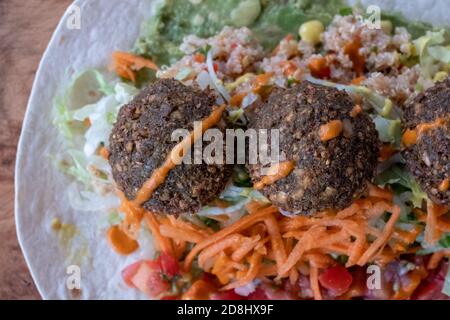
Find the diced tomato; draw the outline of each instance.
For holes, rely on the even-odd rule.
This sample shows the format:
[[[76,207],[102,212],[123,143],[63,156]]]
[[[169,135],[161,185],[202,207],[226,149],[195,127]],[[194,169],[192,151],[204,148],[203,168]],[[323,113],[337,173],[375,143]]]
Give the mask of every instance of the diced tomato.
[[[142,262],[143,261],[138,261],[128,266],[124,269],[123,269],[121,273],[124,281],[128,286],[133,288],[135,287],[133,283],[132,282],[132,278],[134,277],[138,270]]]
[[[269,299],[264,291],[264,290],[259,287],[255,289],[255,291],[250,294],[247,298],[247,300],[267,300]]]
[[[217,72],[219,68],[219,65],[217,63],[213,63],[213,68],[215,72]]]
[[[161,271],[160,264],[155,261],[150,260],[142,261],[135,275],[132,277],[131,282],[135,287],[144,293],[151,297],[156,297],[161,294],[168,291],[170,288],[170,283],[163,279]]]
[[[244,297],[239,295],[233,290],[229,290],[225,291],[220,291],[212,294],[210,298],[212,300],[243,300],[246,298]]]
[[[367,275],[366,268],[357,266],[356,266],[354,267],[353,267],[351,272],[353,281],[352,282],[351,286],[349,287],[348,291],[346,291],[344,296],[339,297],[343,299],[360,298],[365,296],[367,292]]]
[[[152,272],[147,280],[147,284],[148,288],[147,287],[146,293],[151,297],[156,297],[159,295],[169,291],[171,286],[169,282],[163,279],[161,274],[157,272]]]
[[[171,278],[178,274],[179,272],[179,266],[178,262],[174,257],[169,254],[162,252],[158,259],[163,273],[165,275],[166,275]]]
[[[330,290],[337,296],[341,295],[347,291],[350,287],[352,283],[353,279],[351,274],[345,267],[341,266],[336,266],[329,268],[320,274],[319,279],[320,284],[325,288]]]

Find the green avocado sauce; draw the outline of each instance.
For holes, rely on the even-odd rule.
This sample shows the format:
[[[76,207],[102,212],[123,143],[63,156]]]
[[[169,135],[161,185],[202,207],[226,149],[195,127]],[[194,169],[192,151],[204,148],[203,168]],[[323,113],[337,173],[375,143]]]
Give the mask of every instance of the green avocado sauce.
[[[160,65],[169,64],[183,56],[178,48],[184,37],[192,34],[201,37],[210,37],[221,31],[224,26],[241,27],[246,26],[253,30],[257,38],[267,50],[271,50],[286,35],[290,33],[297,34],[299,26],[304,22],[313,19],[318,19],[326,25],[330,23],[334,15],[338,14],[340,9],[345,6],[343,1],[339,0],[204,0],[165,0],[158,8],[155,15],[143,25],[141,35],[135,45],[135,52],[153,59]]]
[[[245,26],[250,28],[259,42],[268,50],[273,49],[283,37],[289,34],[297,34],[299,26],[304,22],[314,19],[320,20],[326,27],[336,14],[344,15],[351,14],[352,10],[343,0],[209,0],[164,0],[156,10],[156,14],[143,25],[141,35],[136,42],[134,51],[138,54],[151,58],[159,65],[169,64],[184,56],[178,47],[186,35],[196,35],[203,38],[213,36],[222,30],[224,26],[241,27]],[[409,30],[414,38],[421,36],[428,30],[432,29],[431,25],[420,22],[412,22],[397,14],[383,13],[382,18],[391,20],[394,26],[404,26]]]

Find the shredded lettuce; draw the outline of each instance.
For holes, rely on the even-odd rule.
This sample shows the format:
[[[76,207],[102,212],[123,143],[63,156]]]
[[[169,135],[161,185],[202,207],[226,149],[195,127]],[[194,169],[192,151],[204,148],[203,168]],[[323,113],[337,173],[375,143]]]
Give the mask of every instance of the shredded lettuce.
[[[410,200],[414,207],[421,207],[423,201],[427,199],[426,193],[422,191],[420,187],[413,177],[400,165],[394,165],[377,176],[375,182],[381,186],[390,185],[396,194],[401,194],[405,192],[409,192],[411,194],[405,200]]]
[[[400,147],[401,139],[401,123],[400,119],[391,120],[378,115],[373,117],[373,121],[378,132],[379,137],[381,141],[386,143],[390,143],[396,146],[396,147]]]
[[[422,75],[427,79],[431,79],[438,72],[444,70],[449,67],[450,59],[450,50],[448,36],[444,28],[438,31],[429,31],[423,36],[413,41],[416,51],[419,57]]]
[[[227,215],[230,219],[226,223],[231,223],[238,220],[241,217],[246,214],[245,205],[254,200],[262,202],[269,203],[269,200],[265,197],[258,191],[252,188],[248,187],[239,187],[232,184],[229,184],[219,197],[221,199],[226,201],[230,203],[231,205],[225,208],[213,206],[204,206],[197,214],[198,216],[203,217],[207,217],[214,218],[214,216],[223,215]]]
[[[76,111],[73,116],[73,119],[79,121],[84,121],[85,119],[89,119],[91,124],[84,135],[85,138],[84,151],[87,156],[93,155],[101,143],[108,147],[108,138],[111,131],[119,110],[122,105],[128,103],[137,92],[136,88],[124,83],[119,83],[115,85],[113,94],[102,97],[97,103],[87,105]]]
[[[115,83],[107,81],[104,75],[97,70],[92,69],[84,72],[75,77],[62,96],[55,99],[53,124],[60,130],[63,140],[65,151],[52,157],[58,168],[63,172],[75,178],[76,182],[69,186],[69,201],[73,208],[84,211],[106,210],[118,206],[118,200],[114,192],[111,168],[108,161],[97,155],[96,152],[99,147],[108,145],[111,130],[121,106],[129,102],[138,91],[135,87],[121,82]],[[89,126],[86,125],[86,120],[89,120]]]
[[[393,104],[391,100],[378,94],[372,90],[366,87],[362,86],[351,85],[347,85],[336,83],[330,81],[318,79],[308,75],[305,79],[313,83],[327,86],[335,88],[339,90],[343,90],[353,96],[357,96],[363,98],[366,103],[379,115],[389,119],[395,120],[400,118],[400,114],[398,108]]]

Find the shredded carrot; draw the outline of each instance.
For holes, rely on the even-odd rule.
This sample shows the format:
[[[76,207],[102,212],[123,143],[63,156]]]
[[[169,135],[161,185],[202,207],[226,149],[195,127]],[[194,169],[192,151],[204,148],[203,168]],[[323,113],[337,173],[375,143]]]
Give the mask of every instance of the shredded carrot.
[[[357,116],[363,111],[361,106],[360,104],[356,104],[352,109],[349,114],[352,118],[355,118]]]
[[[393,154],[397,152],[397,150],[392,144],[388,143],[389,144],[383,144],[381,148],[380,149],[378,160],[378,161],[382,162],[388,160]]]
[[[238,234],[230,234],[230,235],[221,240],[221,241],[214,244],[207,248],[199,255],[198,260],[199,266],[202,267],[206,261],[206,260],[223,251],[227,248],[232,246],[237,245],[242,242],[242,236]]]
[[[310,228],[304,235],[297,243],[294,247],[287,259],[285,263],[282,265],[280,270],[279,271],[279,276],[285,275],[302,257],[306,250],[310,248],[313,241],[313,236],[312,236],[314,228]]]
[[[282,70],[284,75],[288,77],[292,75],[298,69],[295,63],[291,60],[288,60],[281,63]]]
[[[445,249],[447,250],[443,250],[433,253],[427,265],[427,269],[433,269],[437,268],[439,264],[444,257],[450,257],[450,249]]]
[[[87,128],[89,128],[91,126],[91,122],[90,118],[87,117],[87,119],[86,117],[83,121],[83,125]]]
[[[238,107],[240,106],[243,100],[243,98],[248,94],[245,92],[240,92],[242,93],[238,93],[232,96],[230,100],[230,105]]]
[[[260,240],[260,236],[256,235],[255,237],[245,239],[241,245],[232,253],[231,258],[232,260],[237,262],[240,261],[250,252],[257,246]]]
[[[223,290],[228,290],[236,288],[244,285],[254,280],[257,276],[260,269],[261,265],[262,256],[257,252],[255,252],[251,257],[249,260],[249,265],[250,265],[247,272],[237,281],[233,283],[231,283],[223,288]]]
[[[350,251],[349,257],[345,267],[349,267],[355,265],[364,253],[364,249],[366,248],[366,243],[367,243],[366,239],[366,235],[362,232],[356,239],[352,245]]]
[[[118,191],[117,193],[121,201],[120,209],[125,215],[125,217],[121,224],[122,231],[126,233],[130,238],[136,239],[140,229],[142,217],[144,216],[145,210],[139,207],[135,206],[132,202],[128,200],[122,192]]]
[[[349,57],[353,64],[353,68],[355,71],[357,76],[361,76],[364,72],[365,64],[365,60],[364,56],[361,55],[359,51],[362,46],[361,40],[359,36],[358,36],[344,46],[344,53],[349,56]]]
[[[310,60],[308,64],[308,68],[309,68],[312,75],[313,76],[321,79],[330,77],[330,69],[328,61],[326,57],[318,57]]]
[[[442,181],[439,186],[439,191],[444,192],[445,192],[449,189],[450,185],[450,179],[448,178],[447,178],[443,180]]]
[[[440,231],[445,232],[450,232],[450,218],[446,216],[441,216],[440,218],[439,216],[437,223],[437,227]]]
[[[393,237],[394,238],[403,242],[407,244],[412,243],[416,240],[417,236],[421,233],[422,229],[422,227],[418,225],[412,227],[412,229],[407,231],[401,230],[397,228],[394,230]]]
[[[136,78],[135,71],[138,71],[145,67],[156,71],[159,70],[158,66],[154,62],[150,60],[137,55],[132,54],[127,52],[115,51],[112,55],[112,61],[113,59],[112,67],[116,72],[120,76],[131,81],[136,82]]]
[[[379,249],[386,245],[389,240],[389,237],[393,234],[395,224],[400,216],[400,209],[398,206],[394,206],[391,211],[391,216],[386,225],[382,233],[369,247],[360,258],[357,263],[358,265],[362,266],[366,264],[376,253]]]
[[[424,241],[431,245],[436,244],[440,237],[442,233],[438,227],[438,221],[440,216],[448,211],[448,208],[433,203],[432,201],[428,200],[427,203],[427,209],[426,226],[424,236]]]
[[[206,60],[205,55],[204,55],[201,53],[196,53],[194,56],[194,61],[198,63],[204,63]]]
[[[335,264],[337,264],[336,263],[334,259],[328,255],[318,252],[309,252],[311,253],[306,253],[304,256],[305,261],[308,261],[309,265],[313,266],[320,269],[325,269]]]
[[[276,220],[272,215],[264,220],[264,222],[267,226],[267,230],[271,240],[272,249],[275,253],[275,259],[279,270],[286,259],[286,253],[283,241],[282,240],[279,228]]]
[[[205,237],[195,231],[192,230],[180,229],[176,227],[164,225],[160,225],[160,232],[162,236],[174,239],[175,240],[182,241],[186,241],[192,243],[197,243],[201,242],[204,238]]]
[[[409,273],[407,279],[408,279],[406,283],[402,281],[400,281],[400,288],[394,294],[391,299],[394,300],[404,300],[409,299],[421,282],[421,281],[423,277],[420,271],[421,270],[413,270],[413,271]]]
[[[310,285],[313,292],[313,295],[315,300],[322,300],[322,297],[320,289],[319,280],[318,278],[319,272],[317,267],[311,266],[310,269]]]
[[[327,141],[335,138],[339,136],[341,133],[343,129],[343,125],[341,120],[332,120],[325,124],[320,126],[319,131],[319,136],[321,141]]]
[[[366,77],[362,75],[363,76],[359,76],[351,80],[351,84],[356,85],[360,85],[366,78]]]
[[[257,212],[244,217],[232,225],[226,228],[219,231],[215,234],[211,236],[195,246],[189,253],[184,262],[184,266],[187,271],[189,269],[195,256],[202,250],[208,246],[218,242],[227,236],[233,233],[237,232],[250,226],[257,222],[262,221],[268,216],[273,213],[277,211],[275,207],[269,207]]]
[[[422,229],[420,225],[413,226],[407,231],[395,227],[400,215],[400,207],[392,205],[392,196],[391,191],[372,186],[369,192],[369,197],[358,200],[342,211],[325,210],[312,216],[298,216],[293,218],[282,216],[276,208],[260,202],[250,202],[246,207],[249,214],[236,222],[215,233],[208,232],[200,233],[203,228],[173,217],[150,221],[151,230],[156,229],[155,240],[159,247],[173,247],[177,257],[181,257],[179,246],[186,248],[187,244],[195,244],[183,261],[184,269],[188,271],[194,259],[198,256],[198,264],[202,269],[215,275],[225,290],[243,286],[257,278],[273,277],[277,280],[287,279],[292,283],[298,281],[299,274],[309,275],[315,299],[322,299],[318,278],[319,270],[328,268],[336,263],[331,254],[345,255],[349,257],[346,266],[365,265],[370,262],[385,265],[398,257],[401,253],[407,253]],[[382,229],[368,222],[380,218],[386,211],[392,214]],[[437,220],[446,217],[440,212],[435,215]],[[146,217],[147,221],[153,216]]]
[[[99,155],[106,160],[110,159],[109,158],[110,153],[108,149],[105,147],[101,147],[99,150]]]
[[[265,207],[269,206],[269,204],[257,201],[252,201],[246,205],[246,209],[250,215],[251,214],[256,213],[256,212]]]
[[[393,193],[389,190],[387,189],[383,189],[375,185],[371,184],[369,184],[368,187],[368,194],[370,197],[383,199],[388,201],[392,201],[393,197]]]
[[[253,92],[256,93],[261,94],[263,90],[263,88],[269,84],[271,77],[272,79],[273,73],[271,72],[267,72],[269,73],[265,73],[257,75],[255,78],[253,86]]]
[[[291,285],[295,285],[299,277],[299,271],[294,268],[292,269],[291,270],[289,274],[289,281]]]
[[[160,231],[160,225],[157,220],[157,219],[153,213],[149,212],[148,211],[145,215],[145,220],[155,240],[156,244],[161,251],[169,254],[173,256],[174,256],[174,252],[172,244],[170,240],[162,235]]]

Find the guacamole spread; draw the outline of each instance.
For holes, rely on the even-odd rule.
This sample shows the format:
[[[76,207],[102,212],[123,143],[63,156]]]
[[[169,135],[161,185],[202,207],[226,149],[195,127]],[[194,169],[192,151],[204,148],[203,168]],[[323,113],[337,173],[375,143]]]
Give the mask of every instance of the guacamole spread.
[[[171,63],[183,56],[178,48],[184,37],[188,35],[196,35],[203,38],[212,36],[219,32],[226,25],[236,27],[249,27],[266,49],[271,50],[287,34],[297,34],[299,26],[306,21],[314,19],[320,20],[324,25],[328,25],[336,14],[346,15],[351,13],[352,9],[342,0],[209,0],[163,0],[160,4],[155,15],[143,25],[142,33],[136,43],[134,52],[151,58],[160,65]],[[394,15],[385,16],[393,22],[394,26],[398,25],[405,26],[417,37],[423,34],[431,26],[415,22],[411,23],[400,16]]]

